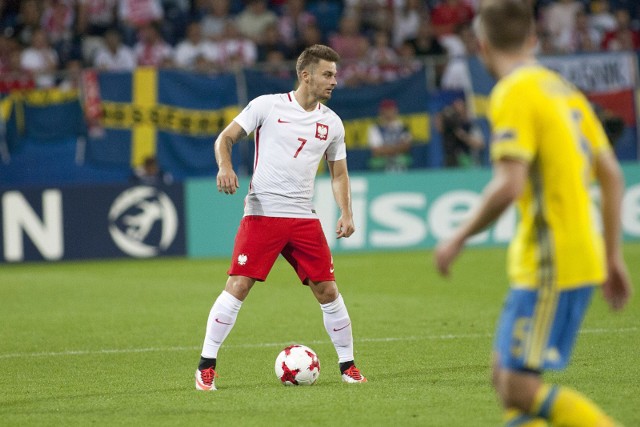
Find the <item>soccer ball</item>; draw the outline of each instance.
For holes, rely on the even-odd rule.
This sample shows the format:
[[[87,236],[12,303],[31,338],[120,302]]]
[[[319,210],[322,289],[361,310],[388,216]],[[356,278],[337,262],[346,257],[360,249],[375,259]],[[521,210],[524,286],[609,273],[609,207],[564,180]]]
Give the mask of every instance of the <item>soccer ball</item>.
[[[275,373],[279,380],[285,385],[313,385],[319,377],[320,369],[320,362],[315,352],[307,346],[295,344],[287,347],[282,350],[277,357],[275,363]]]

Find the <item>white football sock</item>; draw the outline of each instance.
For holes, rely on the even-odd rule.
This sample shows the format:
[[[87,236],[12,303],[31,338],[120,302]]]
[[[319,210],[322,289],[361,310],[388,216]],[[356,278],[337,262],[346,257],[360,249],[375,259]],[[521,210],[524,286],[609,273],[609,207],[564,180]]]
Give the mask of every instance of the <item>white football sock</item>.
[[[216,300],[210,312],[207,323],[206,334],[201,355],[205,358],[217,358],[218,351],[223,342],[230,332],[234,325],[239,311],[241,307],[242,302],[226,291],[223,291]]]
[[[354,356],[352,332],[351,321],[348,312],[341,295],[339,295],[337,299],[330,303],[320,305],[323,312],[323,318],[325,327],[337,352],[339,359],[339,363],[350,361],[354,360]]]

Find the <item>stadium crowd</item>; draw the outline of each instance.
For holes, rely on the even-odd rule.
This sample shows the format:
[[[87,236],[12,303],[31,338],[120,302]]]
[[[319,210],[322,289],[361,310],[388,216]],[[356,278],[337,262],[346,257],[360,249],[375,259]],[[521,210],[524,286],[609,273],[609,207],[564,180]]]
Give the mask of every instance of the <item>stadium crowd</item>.
[[[138,66],[175,67],[202,72],[216,72],[258,65],[267,67],[275,73],[288,76],[293,70],[289,63],[307,46],[324,42],[334,48],[344,60],[341,69],[341,84],[350,86],[391,80],[421,68],[425,57],[437,58],[438,84],[446,88],[464,88],[468,83],[464,62],[458,59],[475,52],[477,45],[470,27],[479,0],[128,0],[0,0],[0,93],[29,88],[70,84],[79,69],[90,67],[103,70],[130,70]],[[538,21],[539,53],[548,54],[640,49],[640,4],[634,0],[531,0],[534,4]]]

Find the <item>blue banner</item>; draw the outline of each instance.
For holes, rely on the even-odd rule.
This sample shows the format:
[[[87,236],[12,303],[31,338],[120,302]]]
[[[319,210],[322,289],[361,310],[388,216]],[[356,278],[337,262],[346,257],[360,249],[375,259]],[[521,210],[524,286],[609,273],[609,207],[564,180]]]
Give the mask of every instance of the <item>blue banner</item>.
[[[285,93],[295,89],[297,79],[294,73],[289,77],[275,76],[271,73],[267,71],[251,70],[244,70],[243,75],[246,87],[247,98],[245,101],[247,102],[261,95],[277,93]]]
[[[354,88],[342,87],[337,87],[327,105],[332,109],[345,121],[364,118],[374,118],[378,116],[378,110],[380,102],[385,99],[392,99],[398,104],[398,109],[402,115],[414,113],[425,114],[428,98],[425,70],[423,70],[404,78],[389,82],[373,85],[359,86]]]
[[[0,248],[3,261],[12,262],[39,260],[55,261],[73,259],[134,257],[145,258],[169,255],[182,255],[186,254],[183,186],[177,185],[156,187],[148,186],[103,185],[78,187],[47,187],[0,191],[2,206],[0,213]]]
[[[19,153],[22,148],[22,144],[25,139],[36,139],[42,142],[54,141],[71,136],[85,135],[86,129],[77,90],[62,90],[52,89],[22,92],[14,92],[0,100],[0,119],[6,122],[5,135],[7,146],[10,154]]]

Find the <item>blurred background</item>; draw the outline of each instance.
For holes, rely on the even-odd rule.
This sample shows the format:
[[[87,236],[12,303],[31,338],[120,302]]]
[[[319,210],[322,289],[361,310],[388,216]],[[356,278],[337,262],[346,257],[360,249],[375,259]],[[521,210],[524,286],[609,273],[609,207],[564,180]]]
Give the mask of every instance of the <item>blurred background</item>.
[[[456,213],[463,214],[476,200],[464,194],[479,191],[487,178],[489,134],[485,115],[488,97],[494,82],[477,58],[477,42],[470,28],[479,0],[0,0],[0,192],[2,199],[0,242],[5,261],[123,256],[192,255],[203,256],[228,254],[227,233],[234,230],[242,210],[241,197],[222,205],[211,184],[217,172],[212,146],[217,134],[254,96],[295,90],[295,59],[307,45],[326,43],[342,55],[338,70],[339,85],[328,104],[344,120],[349,167],[354,175],[354,209],[360,216],[362,236],[348,244],[332,242],[335,250],[428,247],[448,233]],[[638,67],[640,47],[640,3],[632,0],[532,0],[536,12],[539,58],[585,92],[603,122],[620,161],[624,163],[628,189],[625,237],[640,238],[635,211],[638,161]],[[253,145],[250,139],[234,146],[234,165],[245,185],[253,170]],[[327,171],[321,166],[316,202],[328,207],[332,203],[324,181]],[[489,245],[509,241],[509,225],[503,221],[503,231],[490,234]],[[321,216],[328,225],[334,214],[329,207]],[[413,190],[398,194],[398,187]]]

